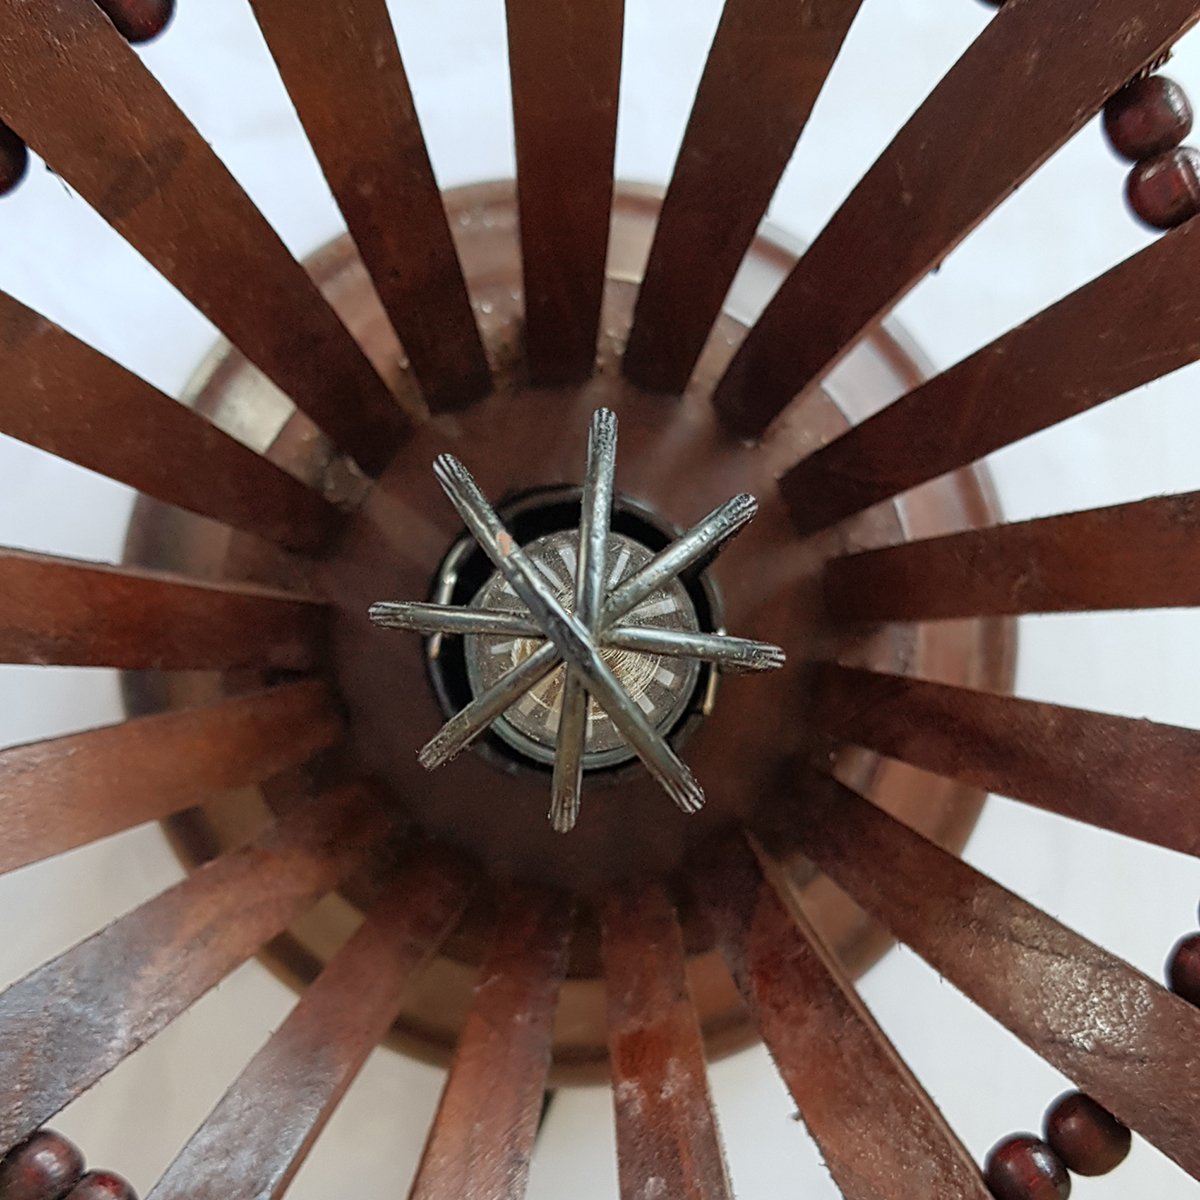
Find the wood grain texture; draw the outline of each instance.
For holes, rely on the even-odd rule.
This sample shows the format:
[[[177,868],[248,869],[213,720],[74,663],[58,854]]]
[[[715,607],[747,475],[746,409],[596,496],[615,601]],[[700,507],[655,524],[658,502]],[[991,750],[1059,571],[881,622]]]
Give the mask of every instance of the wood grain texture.
[[[1200,826],[1196,806],[1197,780],[1200,776],[1200,731],[949,686],[917,679],[823,664],[814,679],[813,725],[838,741],[856,744],[938,774],[1029,803],[1050,812],[1183,853],[1200,856]]]
[[[530,380],[534,385],[577,382],[590,376],[595,362],[609,228],[625,0],[506,0],[509,54],[516,147],[518,196],[525,299],[525,356]]]
[[[305,804],[247,847],[219,859],[36,970],[0,994],[0,1146],[10,1146],[40,1126],[178,1016],[337,883],[383,835],[387,826],[363,790],[354,786]]]
[[[937,476],[968,465],[1001,448],[1161,377],[1200,358],[1200,302],[1196,302],[1194,283],[1200,269],[1200,226],[1193,224],[1178,229],[894,403],[806,459],[780,481],[800,533],[813,532]]]
[[[409,1196],[411,1200],[459,1200],[460,1196],[488,1200],[519,1200],[525,1193],[550,1062],[554,1015],[567,962],[571,929],[571,905],[567,896],[547,890],[516,886],[502,901],[491,944],[477,981],[473,1006],[461,1033],[454,1059]]]
[[[708,1086],[704,1046],[686,982],[683,942],[674,906],[660,884],[652,883],[609,894],[602,908],[602,951],[607,994],[608,1034],[616,1126],[621,1200],[651,1200],[654,1196],[683,1200],[730,1200],[732,1193]]]
[[[293,549],[312,551],[324,546],[338,522],[338,513],[319,494],[193,412],[8,295],[0,292],[0,375],[6,383],[0,394],[0,432],[125,484],[159,500],[257,534]]]
[[[985,217],[1102,107],[1107,98],[1200,18],[1195,0],[1154,0],[1131,9],[1127,0],[1082,0],[1066,9],[1056,0],[1026,0],[1004,6],[898,134],[800,260],[744,342],[714,394],[724,423],[743,436],[757,436],[796,394],[831,368],[866,330],[948,254]]]
[[[190,807],[214,792],[260,782],[303,762],[335,741],[343,727],[325,683],[307,681],[237,697],[206,707],[166,713],[0,751],[0,818],[5,832],[0,844],[0,874]]]
[[[745,253],[763,217],[862,0],[726,0],[659,219],[624,359],[624,374],[639,386],[662,392],[683,392]]]
[[[287,1019],[258,1052],[151,1191],[149,1200],[228,1200],[231,1194],[246,1200],[279,1200],[368,1056],[384,1036],[404,1001],[409,981],[435,953],[460,916],[470,890],[466,873],[460,866],[433,854],[410,863],[299,1001]]]
[[[116,567],[0,548],[0,662],[166,670],[259,667],[302,670],[313,666],[324,635],[326,612],[323,605],[265,588],[209,584],[168,573]]]
[[[1200,564],[1194,551],[1200,531],[1200,493],[1188,493],[948,535],[829,560],[824,580],[826,606],[834,621],[922,621],[974,616],[1200,606]]]
[[[845,1200],[926,1200],[930,1197],[990,1200],[979,1169],[862,1002],[851,980],[797,905],[786,908],[743,839],[734,836],[699,862],[694,877],[717,934],[718,943],[781,1075]]]
[[[343,0],[336,4],[297,4],[290,0],[252,0],[253,10],[354,241],[432,411],[462,408],[490,391],[490,374],[385,0]]]
[[[771,849],[801,851],[945,978],[1121,1121],[1141,1134],[1191,1174],[1200,1177],[1200,1010],[1164,989],[1126,963],[1067,928],[828,777],[803,774],[800,795],[775,815]]]
[[[92,0],[0,0],[0,116],[63,178],[336,442],[370,472],[381,471],[408,425],[390,393],[304,271],[205,142]]]

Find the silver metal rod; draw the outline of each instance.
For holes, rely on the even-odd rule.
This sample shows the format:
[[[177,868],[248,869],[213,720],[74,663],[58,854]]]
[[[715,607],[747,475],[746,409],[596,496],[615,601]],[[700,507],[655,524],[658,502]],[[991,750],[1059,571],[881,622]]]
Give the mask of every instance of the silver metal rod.
[[[421,749],[418,756],[421,765],[430,770],[445,764],[465,748],[514,702],[552,672],[562,658],[554,644],[547,642],[521,663],[507,672],[494,686],[476,698],[446,723]]]
[[[594,638],[602,606],[614,486],[618,420],[612,411],[600,408],[593,415],[589,431],[587,460],[582,493],[575,584],[575,616]],[[564,682],[548,816],[556,832],[567,832],[575,825],[580,807],[589,697],[582,674],[568,663]]]
[[[786,655],[780,647],[764,642],[718,634],[669,630],[651,627],[619,625],[601,636],[601,647],[609,646],[640,653],[696,659],[715,664],[728,671],[748,672],[778,669],[785,664]]]
[[[542,640],[546,636],[534,622],[522,614],[496,609],[476,609],[422,602],[379,602],[371,606],[369,613],[371,621],[381,627],[426,633],[501,635]]]
[[[689,567],[713,552],[748,523],[757,512],[757,502],[751,495],[743,493],[721,505],[612,591],[604,605],[601,628],[610,626],[652,594]]]
[[[435,475],[479,544],[525,604],[570,666],[574,666],[583,676],[590,690],[617,728],[679,807],[690,813],[703,805],[703,792],[697,780],[660,735],[647,722],[601,657],[588,631],[573,614],[566,612],[540,573],[505,528],[464,466],[450,455],[442,455],[435,461]]]

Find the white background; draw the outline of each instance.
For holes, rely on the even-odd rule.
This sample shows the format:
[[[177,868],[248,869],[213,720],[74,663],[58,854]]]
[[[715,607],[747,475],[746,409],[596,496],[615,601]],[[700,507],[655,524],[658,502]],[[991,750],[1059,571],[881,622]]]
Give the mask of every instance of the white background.
[[[902,304],[899,315],[938,367],[946,366],[1151,240],[1122,209],[1123,172],[1092,123]],[[0,285],[175,395],[213,339],[214,329],[56,179],[36,164],[24,187],[0,205]],[[181,0],[177,21],[144,57],[299,256],[341,230],[341,223],[243,0]],[[810,238],[992,12],[975,0],[867,0],[771,209],[775,223]],[[998,799],[991,802],[966,854],[971,862],[1156,978],[1175,938],[1195,927],[1200,875],[1195,863]],[[64,1114],[56,1125],[80,1140],[93,1162],[125,1172],[143,1193],[289,1006],[291,995],[251,962]],[[867,1001],[977,1156],[1009,1131],[1038,1127],[1044,1107],[1067,1084],[906,951],[895,951],[863,983]],[[993,457],[1006,515],[1024,517],[1198,487],[1196,370],[1186,370]],[[1185,612],[1022,620],[1018,687],[1021,695],[1200,726],[1196,681],[1200,622]],[[391,6],[442,186],[512,175],[513,163],[501,0],[394,0]],[[0,982],[7,982],[175,880],[179,871],[156,828],[144,828],[0,880]],[[392,1197],[405,1191],[440,1089],[440,1073],[377,1051],[292,1188],[294,1197]],[[662,183],[668,175],[720,5],[714,0],[629,0],[617,174]],[[0,438],[0,543],[108,560],[119,558],[129,490]],[[746,1199],[837,1195],[763,1051],[715,1065],[712,1080],[736,1189]],[[561,1093],[542,1136],[530,1191],[535,1200],[616,1196],[612,1118],[607,1090]],[[115,679],[106,671],[0,668],[0,745],[110,722],[119,716]],[[1090,1200],[1135,1196],[1182,1200],[1200,1188],[1140,1141],[1127,1164],[1108,1180],[1077,1180],[1075,1195]],[[1200,42],[1185,40],[1170,71],[1200,97]]]

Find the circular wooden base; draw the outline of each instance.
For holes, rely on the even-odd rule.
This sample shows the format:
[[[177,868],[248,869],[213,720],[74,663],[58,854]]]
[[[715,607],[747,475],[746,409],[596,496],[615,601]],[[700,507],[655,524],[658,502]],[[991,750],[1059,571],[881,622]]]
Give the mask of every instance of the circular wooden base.
[[[999,691],[1011,685],[1013,636],[1008,622],[969,622],[837,634],[822,615],[819,586],[823,564],[833,554],[995,521],[999,515],[981,474],[960,471],[813,539],[798,540],[774,482],[794,462],[921,380],[922,366],[893,329],[879,329],[753,446],[732,438],[716,425],[707,397],[746,327],[795,259],[783,240],[757,240],[685,396],[646,395],[621,378],[620,357],[657,211],[657,197],[642,188],[617,189],[597,370],[582,387],[531,388],[521,379],[520,274],[515,204],[510,186],[490,185],[452,192],[446,199],[464,270],[497,377],[494,393],[463,412],[424,418],[373,489],[331,454],[320,435],[234,352],[221,350],[202,371],[192,392],[195,405],[285,465],[358,506],[328,557],[308,565],[208,523],[143,501],[130,532],[129,560],[217,577],[261,580],[314,590],[335,609],[328,667],[347,709],[349,741],[325,773],[364,773],[422,833],[461,850],[478,864],[484,885],[462,928],[412,990],[394,1037],[399,1046],[427,1057],[445,1058],[465,1017],[491,916],[492,886],[513,878],[567,888],[582,897],[569,978],[564,986],[555,1036],[555,1077],[591,1078],[605,1071],[604,993],[590,899],[630,878],[660,876],[678,885],[693,846],[752,820],[757,803],[792,788],[795,764],[812,751],[807,732],[808,663],[825,658]],[[643,771],[588,779],[578,829],[559,836],[547,824],[549,774],[470,751],[432,775],[418,766],[416,751],[444,720],[429,682],[419,637],[372,627],[366,609],[376,600],[426,598],[441,559],[461,533],[460,522],[433,479],[431,463],[444,450],[461,457],[494,503],[531,488],[580,482],[589,414],[603,404],[619,415],[618,492],[683,528],[738,491],[750,491],[760,502],[760,515],[709,569],[730,632],[781,644],[788,653],[788,667],[771,675],[722,677],[684,753],[707,792],[707,806],[696,816],[681,815]],[[889,810],[949,848],[962,849],[983,799],[970,789],[851,752],[841,766]],[[347,239],[317,254],[310,267],[344,320],[406,404],[421,412],[401,354]],[[726,1052],[754,1039],[749,1021],[729,979],[677,885],[689,954],[689,981],[711,1054]],[[355,879],[270,947],[265,960],[298,985],[311,978],[355,924],[377,881]],[[846,898],[800,862],[787,865],[803,906],[852,972],[862,972],[888,945],[887,937]],[[242,839],[270,816],[269,795],[221,797],[169,825],[189,866]],[[196,703],[262,680],[191,676],[128,680],[130,709]]]

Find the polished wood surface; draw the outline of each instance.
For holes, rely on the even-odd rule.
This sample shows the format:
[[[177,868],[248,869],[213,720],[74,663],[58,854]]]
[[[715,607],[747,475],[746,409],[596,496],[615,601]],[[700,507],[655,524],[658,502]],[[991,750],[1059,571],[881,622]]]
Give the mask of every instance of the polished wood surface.
[[[763,815],[764,833],[771,848],[795,845],[940,974],[1119,1119],[1194,1176],[1200,1177],[1200,1011],[1120,960],[919,835],[849,789],[827,777],[805,773],[797,800]]]
[[[782,1077],[835,1182],[846,1200],[927,1200],[930,1196],[989,1200],[978,1168],[861,1000],[851,980],[797,904],[786,907],[745,841],[735,836],[696,860],[692,880],[715,926],[719,945]]]
[[[727,0],[706,64],[665,199],[638,299],[622,369],[631,380],[652,391],[683,392],[731,285],[841,47],[862,0]]]
[[[1191,225],[1166,236],[892,404],[797,465],[780,483],[800,533],[811,533],[1132,390],[1200,358],[1200,302],[1193,303],[1193,283],[1200,269],[1200,226]]]
[[[835,622],[916,621],[997,615],[1200,606],[1200,565],[1194,551],[1200,527],[1200,493],[1187,493],[954,534],[831,560],[826,569],[824,588],[827,611]]]
[[[217,791],[258,783],[306,760],[335,741],[343,727],[326,683],[307,681],[240,696],[208,706],[130,720],[123,723],[0,751],[0,818],[5,832],[0,844],[0,874],[200,803]]]
[[[31,6],[22,0],[0,0],[0,116],[63,178],[365,470],[376,471],[384,467],[407,425],[393,398],[298,263],[199,134],[92,0],[55,0]]]
[[[780,288],[718,385],[714,401],[727,426],[742,436],[758,436],[794,396],[831,368],[867,329],[946,256],[985,217],[1092,117],[1110,96],[1200,19],[1195,0],[1158,0],[1140,7],[1132,21],[1128,0],[1081,0],[1064,20],[1058,0],[1025,0],[1006,4],[933,91],[851,193]]]
[[[516,886],[502,900],[486,958],[475,986],[473,1006],[465,1023],[411,1191],[409,1200],[457,1200],[461,1197],[487,1197],[491,1200],[519,1200],[525,1191],[546,1088],[555,1012],[569,951],[572,905],[568,895],[540,889]]]
[[[525,366],[534,385],[583,381],[592,373],[596,357],[610,218],[625,0],[507,0],[506,6],[516,152],[523,280]]]
[[[164,573],[137,570],[0,548],[0,662],[172,670],[249,667],[303,670],[315,664],[327,616],[320,604],[266,588],[206,583]]]
[[[490,390],[489,370],[385,0],[341,0],[337,3],[296,4],[290,0],[252,0],[253,10],[332,191],[431,410],[462,408]]]
[[[332,887],[367,854],[375,851],[386,827],[367,793],[351,786],[304,805],[245,848],[222,857],[0,992],[0,1145],[9,1146],[37,1128],[173,1020]]]
[[[226,1200],[232,1194],[257,1200],[276,1200],[283,1195],[346,1091],[394,1018],[411,977],[427,963],[460,915],[471,887],[463,866],[432,854],[409,864],[301,998],[284,1023],[253,1058],[149,1194],[149,1200]]]
[[[185,407],[10,296],[0,292],[0,375],[6,384],[0,394],[0,432],[126,484],[154,498],[300,550],[313,551],[326,544],[337,523],[339,513],[317,493]]]
[[[1200,731],[949,686],[922,680],[825,664],[814,677],[813,724],[836,741],[854,744],[1066,817],[1187,854],[1200,856],[1200,825],[1193,810],[1197,776],[1200,771]]]
[[[610,1060],[616,1128],[621,1200],[639,1200],[656,1195],[687,1200],[731,1200],[732,1192],[708,1085],[704,1048],[686,980],[683,942],[674,906],[661,883],[646,883],[611,892],[601,907],[602,947],[607,997]]]

